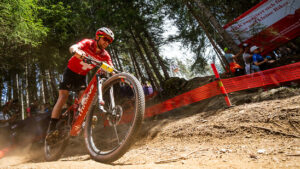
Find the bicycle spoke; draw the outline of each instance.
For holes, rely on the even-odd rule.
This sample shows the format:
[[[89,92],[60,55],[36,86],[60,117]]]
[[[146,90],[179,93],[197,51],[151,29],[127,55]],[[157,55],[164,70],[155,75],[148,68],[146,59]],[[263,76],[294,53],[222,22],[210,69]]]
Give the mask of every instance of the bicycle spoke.
[[[120,141],[117,130],[115,123],[113,126],[114,126],[114,130],[118,141],[118,145],[120,145]]]

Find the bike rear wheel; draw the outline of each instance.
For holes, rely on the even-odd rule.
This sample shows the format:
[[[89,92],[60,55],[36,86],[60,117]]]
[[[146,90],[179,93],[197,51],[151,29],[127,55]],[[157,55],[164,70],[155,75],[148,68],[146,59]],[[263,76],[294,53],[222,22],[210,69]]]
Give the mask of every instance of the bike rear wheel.
[[[47,139],[45,139],[44,144],[44,156],[46,161],[55,161],[59,159],[67,146],[68,140],[69,142],[70,134],[69,136],[70,131],[71,117],[71,112],[64,112],[63,115],[57,123],[56,128],[58,129],[59,133],[59,138],[53,142],[48,142]]]
[[[99,108],[98,96],[95,97],[91,108],[86,118],[86,124],[84,132],[85,134],[85,143],[91,158],[99,162],[106,163],[110,163],[118,159],[126,153],[135,140],[143,121],[145,108],[145,101],[143,89],[138,80],[132,75],[125,73],[120,73],[109,78],[103,85],[103,96],[105,103],[104,109],[109,111],[108,113],[102,112]],[[113,102],[111,97],[113,95],[115,105],[113,109]],[[111,94],[111,88],[113,88],[113,94]]]

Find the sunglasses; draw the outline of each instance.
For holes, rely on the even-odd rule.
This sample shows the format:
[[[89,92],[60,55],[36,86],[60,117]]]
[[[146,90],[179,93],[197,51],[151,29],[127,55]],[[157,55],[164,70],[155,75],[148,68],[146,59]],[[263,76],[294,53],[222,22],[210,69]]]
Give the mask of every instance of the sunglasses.
[[[109,43],[112,43],[112,39],[107,37],[101,36],[98,37],[103,38],[103,40]]]

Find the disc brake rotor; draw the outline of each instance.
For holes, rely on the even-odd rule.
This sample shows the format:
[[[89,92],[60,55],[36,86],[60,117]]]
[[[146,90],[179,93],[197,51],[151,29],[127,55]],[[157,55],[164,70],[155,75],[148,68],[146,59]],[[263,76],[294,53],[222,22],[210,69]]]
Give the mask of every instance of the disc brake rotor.
[[[118,105],[114,107],[110,114],[107,115],[107,120],[109,121],[109,125],[111,126],[119,124],[119,123],[121,120],[123,114],[123,110],[121,106],[119,105]]]

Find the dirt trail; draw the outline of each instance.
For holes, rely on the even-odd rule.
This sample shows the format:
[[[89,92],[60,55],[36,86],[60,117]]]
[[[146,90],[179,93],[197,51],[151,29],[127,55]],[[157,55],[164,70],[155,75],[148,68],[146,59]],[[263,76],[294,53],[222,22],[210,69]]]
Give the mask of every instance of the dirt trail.
[[[250,97],[259,102],[240,105],[226,109],[203,111],[196,113],[186,113],[182,111],[175,116],[159,117],[145,120],[140,140],[122,158],[110,165],[98,163],[90,159],[85,149],[82,138],[72,140],[63,156],[59,161],[51,162],[45,162],[41,157],[42,155],[37,152],[33,152],[27,153],[27,150],[18,153],[14,153],[7,157],[0,160],[0,168],[68,168],[72,169],[81,168],[126,168],[130,169],[149,168],[160,168],[171,169],[202,168],[300,168],[300,95],[284,98],[271,100],[265,99],[266,95],[280,97],[279,95],[286,95],[287,92],[277,92],[277,95],[269,92]],[[234,98],[235,102],[240,99]]]

